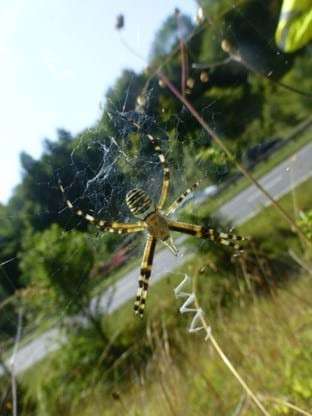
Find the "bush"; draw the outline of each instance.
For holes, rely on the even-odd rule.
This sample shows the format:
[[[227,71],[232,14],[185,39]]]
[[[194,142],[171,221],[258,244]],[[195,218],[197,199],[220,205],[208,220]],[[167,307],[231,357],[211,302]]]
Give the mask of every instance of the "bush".
[[[91,291],[92,287],[89,275],[94,262],[94,257],[93,252],[88,235],[78,231],[64,232],[58,225],[53,224],[50,228],[41,233],[28,234],[23,243],[23,250],[20,255],[22,276],[24,282],[47,290],[39,293],[44,295],[42,299],[45,304],[45,309],[49,305],[53,308],[61,309],[65,314],[70,315],[78,313],[88,306],[91,296]]]

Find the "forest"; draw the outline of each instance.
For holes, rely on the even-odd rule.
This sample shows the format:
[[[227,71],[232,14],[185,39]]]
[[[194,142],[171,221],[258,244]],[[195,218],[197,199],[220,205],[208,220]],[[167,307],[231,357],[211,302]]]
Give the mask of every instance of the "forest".
[[[149,64],[141,74],[126,68],[104,96],[105,104],[98,122],[75,135],[60,128],[54,138],[44,140],[42,156],[36,159],[26,153],[21,153],[22,179],[7,204],[0,204],[0,360],[2,367],[0,382],[0,414],[7,415],[208,415],[312,415],[312,389],[311,267],[312,211],[311,179],[306,180],[252,218],[237,226],[216,213],[225,204],[275,166],[292,156],[311,141],[312,109],[312,49],[310,44],[293,53],[282,53],[273,41],[281,6],[281,0],[248,0],[239,2],[202,0],[198,20],[194,20],[176,8],[161,25],[150,48]],[[147,192],[156,204],[161,193],[163,178],[162,164],[148,135],[156,138],[170,168],[169,203],[198,180],[198,189],[190,194],[196,196],[212,185],[216,193],[199,204],[194,197],[173,215],[175,219],[225,232],[246,236],[251,241],[241,242],[245,252],[238,254],[230,247],[190,236],[183,242],[184,258],[173,272],[163,265],[164,278],[150,288],[143,320],[133,313],[134,291],[129,300],[111,313],[109,300],[105,308],[94,300],[100,293],[117,284],[121,278],[141,264],[145,238],[143,233],[121,234],[100,231],[85,218],[72,212],[65,200],[70,200],[76,209],[102,220],[134,223],[124,197],[130,189],[139,188]],[[51,353],[17,376],[14,384],[8,359],[14,351],[20,328],[23,336],[18,341],[19,349],[46,332],[57,329],[59,336]],[[190,314],[183,315],[178,311],[185,300],[174,298],[174,290],[187,275],[189,279],[187,292],[195,294],[195,311],[204,310],[193,322]],[[246,389],[218,356],[218,349],[208,345],[210,326],[226,355],[253,393]],[[191,322],[203,328],[194,334],[187,331]],[[125,15],[115,29],[122,32],[128,20]]]

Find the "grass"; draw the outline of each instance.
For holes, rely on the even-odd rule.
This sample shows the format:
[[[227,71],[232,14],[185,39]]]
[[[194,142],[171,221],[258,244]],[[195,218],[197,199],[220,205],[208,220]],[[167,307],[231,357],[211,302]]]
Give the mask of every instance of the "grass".
[[[312,292],[310,278],[304,276],[294,280],[275,294],[274,298],[263,297],[243,302],[230,310],[223,309],[221,315],[212,314],[208,316],[214,335],[235,367],[258,395],[289,401],[307,410],[312,406],[312,388],[310,376],[312,353],[312,330],[310,317]],[[93,396],[80,411],[76,409],[73,414],[87,416],[95,414],[109,416],[124,414],[131,416],[146,414],[151,416],[170,415],[217,415],[233,414],[242,396],[242,391],[225,367],[209,346],[209,342],[203,342],[204,333],[200,333],[192,335],[187,333],[188,318],[180,316],[183,325],[179,325],[179,338],[182,348],[178,356],[171,342],[166,348],[164,333],[167,322],[162,329],[154,328],[151,335],[155,343],[150,371],[143,375],[140,381],[128,384],[126,380],[121,381],[120,385],[115,387],[115,400],[107,393],[95,388]],[[43,372],[42,364],[28,374],[27,384],[41,386]],[[272,415],[292,414],[286,407],[264,402]],[[246,403],[248,410],[246,415],[259,415],[250,403]],[[177,310],[180,302],[175,302],[173,309]]]
[[[258,395],[289,401],[307,410],[312,404],[311,366],[312,350],[312,334],[311,321],[307,315],[312,306],[310,301],[312,293],[310,280],[307,276],[293,282],[277,292],[274,298],[257,298],[252,302],[245,302],[230,311],[223,310],[221,316],[209,316],[214,335],[235,367]],[[121,396],[128,415],[147,414],[153,416],[177,414],[196,415],[218,415],[233,414],[242,396],[242,390],[209,346],[209,342],[203,342],[204,334],[187,335],[186,326],[179,338],[184,343],[182,356],[178,359],[170,349],[166,353],[164,345],[155,354],[158,360],[152,374],[148,374],[141,385],[137,384]],[[114,415],[121,411],[121,404],[111,401],[102,407],[102,415]],[[272,415],[291,414],[284,406],[266,405]],[[260,414],[248,402],[248,415]],[[90,415],[97,410],[91,405],[85,415]],[[161,339],[164,335],[158,334]]]

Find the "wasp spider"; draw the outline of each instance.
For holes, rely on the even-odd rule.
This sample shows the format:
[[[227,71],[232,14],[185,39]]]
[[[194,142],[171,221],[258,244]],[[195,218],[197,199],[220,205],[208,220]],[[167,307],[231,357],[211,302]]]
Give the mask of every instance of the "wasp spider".
[[[151,273],[154,254],[157,241],[159,240],[163,243],[176,255],[178,251],[169,232],[174,231],[191,235],[208,240],[213,240],[221,244],[232,247],[236,250],[242,252],[242,247],[235,241],[242,240],[246,240],[246,238],[233,234],[219,233],[213,229],[191,224],[173,221],[168,219],[169,215],[173,214],[186,197],[200,184],[196,182],[176,199],[164,212],[163,209],[168,194],[170,178],[170,172],[169,167],[161,150],[158,143],[151,134],[144,133],[152,144],[158,156],[162,166],[163,172],[163,180],[160,198],[156,207],[151,199],[143,190],[135,188],[129,191],[126,196],[126,203],[131,212],[139,221],[135,223],[120,223],[112,221],[102,220],[98,220],[91,215],[78,209],[75,209],[71,201],[66,198],[64,188],[60,180],[59,183],[60,190],[64,194],[67,206],[77,215],[82,217],[104,232],[115,232],[120,234],[127,233],[134,233],[147,230],[147,237],[141,267],[137,293],[134,305],[134,310],[141,318],[143,316]]]

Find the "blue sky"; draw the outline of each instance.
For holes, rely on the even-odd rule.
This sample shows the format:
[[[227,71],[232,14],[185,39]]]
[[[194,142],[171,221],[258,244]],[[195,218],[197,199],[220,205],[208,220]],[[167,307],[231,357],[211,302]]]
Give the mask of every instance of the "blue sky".
[[[0,202],[6,202],[15,186],[19,183],[21,176],[19,157],[20,151],[25,151],[36,158],[40,156],[43,138],[55,139],[56,128],[65,128],[74,134],[94,124],[100,114],[100,107],[106,90],[120,74],[123,68],[131,68],[139,71],[144,67],[143,63],[122,45],[119,34],[114,28],[117,14],[125,14],[126,24],[122,34],[133,48],[146,58],[155,34],[166,17],[177,7],[183,12],[195,16],[196,4],[194,0],[159,0],[155,1],[135,0],[0,0],[0,140],[1,144],[0,161]]]

